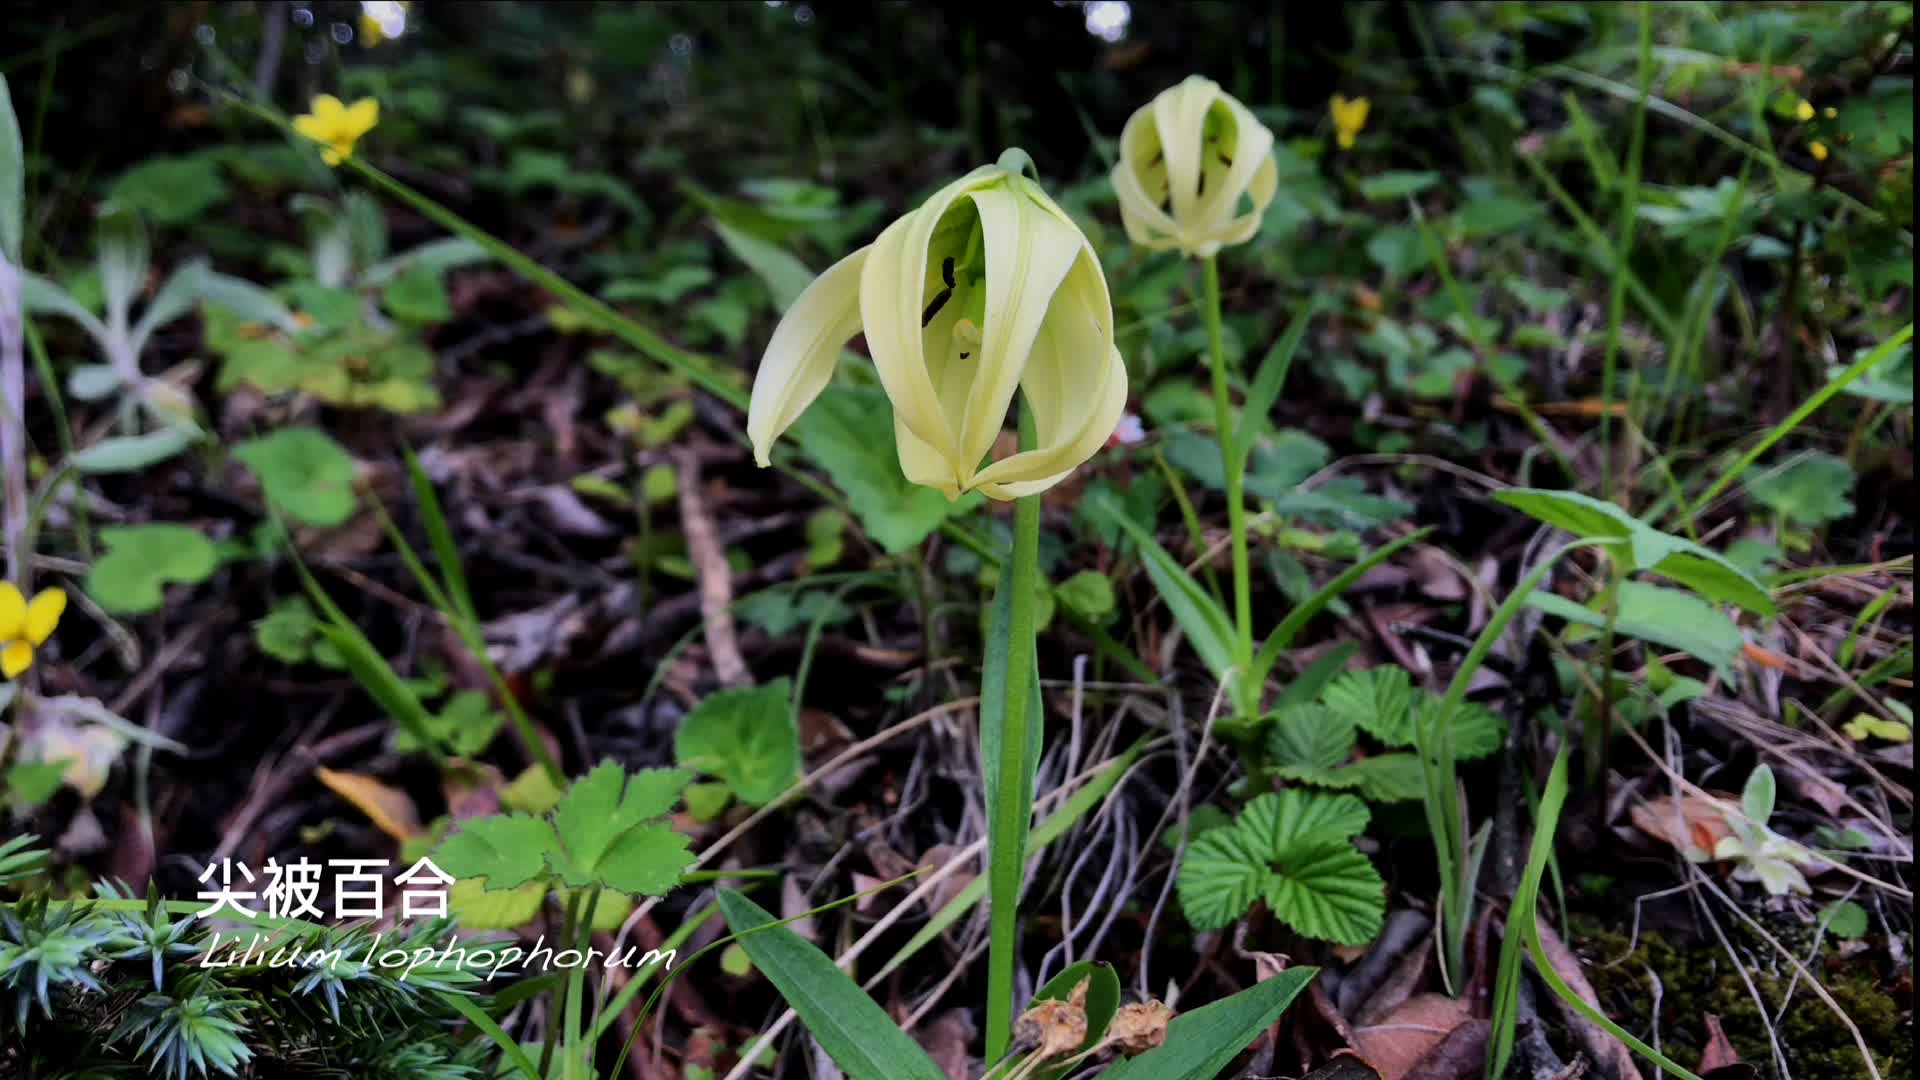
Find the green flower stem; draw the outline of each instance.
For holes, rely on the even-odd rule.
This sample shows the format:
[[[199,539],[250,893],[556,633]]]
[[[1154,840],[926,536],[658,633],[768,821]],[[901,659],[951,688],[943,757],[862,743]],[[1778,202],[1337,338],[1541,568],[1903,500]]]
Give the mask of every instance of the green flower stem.
[[[983,767],[993,773],[989,784],[988,861],[990,909],[986,1059],[994,1062],[1006,1054],[1011,1036],[1015,962],[1018,949],[1018,909],[1027,836],[1032,814],[1032,768],[1038,746],[1040,718],[1033,706],[1038,700],[1036,644],[1041,496],[1033,495],[1016,499],[1012,552],[1000,585],[1006,603],[1005,644],[989,641],[987,668],[983,680],[983,710],[991,709],[996,695],[1003,711],[998,723],[982,715]],[[1024,449],[1035,441],[1032,409],[1023,406],[1020,417],[1021,444]],[[993,694],[994,652],[1003,650],[1001,694]]]
[[[1236,637],[1235,658],[1243,683],[1233,692],[1243,715],[1257,705],[1260,688],[1244,684],[1245,676],[1254,654],[1250,590],[1250,566],[1241,463],[1232,451],[1236,429],[1228,388],[1222,326],[1221,297],[1216,256],[1203,259],[1205,307],[1217,433],[1222,455],[1230,531]]]

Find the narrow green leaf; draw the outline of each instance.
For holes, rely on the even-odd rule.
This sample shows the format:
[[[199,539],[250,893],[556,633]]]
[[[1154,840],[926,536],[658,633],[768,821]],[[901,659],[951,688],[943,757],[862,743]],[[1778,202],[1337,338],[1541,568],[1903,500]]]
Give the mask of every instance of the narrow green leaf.
[[[1272,1025],[1319,970],[1312,967],[1298,967],[1289,969],[1229,997],[1176,1017],[1169,1026],[1165,1045],[1124,1062],[1102,1074],[1105,1080],[1214,1080],[1244,1048]]]
[[[736,891],[721,888],[717,900],[729,926],[758,969],[773,983],[832,1060],[854,1080],[945,1080],[945,1074],[846,973],[840,970],[826,954],[783,926],[752,933],[748,932],[776,921],[773,916]]]
[[[1154,538],[1110,498],[1095,497],[1088,504],[1095,514],[1104,516],[1134,540],[1150,578],[1166,604],[1202,659],[1216,678],[1224,681],[1232,672],[1234,631],[1231,620],[1223,609]]]
[[[1296,315],[1286,332],[1274,345],[1263,359],[1255,380],[1248,393],[1241,414],[1240,422],[1235,427],[1235,444],[1232,451],[1237,471],[1244,475],[1249,454],[1255,439],[1268,422],[1271,410],[1285,384],[1294,357],[1314,316],[1320,311],[1317,302]]]
[[[1432,527],[1424,527],[1380,547],[1338,575],[1291,611],[1271,633],[1254,660],[1248,676],[1249,683],[1254,686],[1263,685],[1275,662],[1311,618],[1316,615],[1363,575],[1409,545],[1422,539],[1432,531]]]
[[[1665,532],[1630,515],[1615,504],[1576,492],[1533,488],[1511,488],[1496,494],[1494,499],[1582,538],[1610,541],[1609,550],[1631,570],[1647,570],[1661,574],[1714,600],[1733,603],[1757,614],[1772,615],[1776,610],[1768,591],[1756,579],[1723,556],[1683,538]]]
[[[200,439],[200,433],[187,427],[171,426],[140,435],[112,436],[71,455],[69,461],[79,472],[96,475],[137,471],[175,456]]]
[[[22,260],[25,160],[21,133],[6,78],[0,74],[0,257],[18,269]]]

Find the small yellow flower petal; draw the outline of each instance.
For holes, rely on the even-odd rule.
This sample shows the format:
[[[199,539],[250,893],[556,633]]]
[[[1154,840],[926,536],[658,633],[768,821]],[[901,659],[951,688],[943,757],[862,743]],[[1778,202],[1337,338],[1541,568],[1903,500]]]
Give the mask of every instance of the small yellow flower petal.
[[[329,124],[337,123],[337,119],[344,111],[345,107],[339,98],[330,94],[319,94],[312,101],[310,111],[313,116]]]
[[[332,128],[316,114],[301,114],[292,118],[291,125],[295,132],[305,138],[318,142],[327,142]]]
[[[1370,111],[1370,99],[1364,97],[1349,99],[1335,93],[1329,103],[1329,113],[1335,129],[1336,142],[1344,149],[1350,149],[1355,143],[1359,132],[1365,127]]]
[[[1815,108],[1809,101],[1802,99],[1796,107],[1795,116],[1801,121],[1808,121],[1814,118],[1815,114]]]
[[[34,647],[43,644],[53,633],[67,605],[67,596],[62,589],[56,587],[41,590],[26,607],[24,636]]]
[[[33,647],[26,641],[17,639],[7,643],[0,651],[0,673],[9,679],[16,678],[31,666],[33,658]]]
[[[1831,120],[1837,118],[1838,114],[1837,108],[1829,106],[1823,110],[1823,116],[1827,119]]]
[[[385,32],[380,22],[370,14],[363,12],[359,17],[359,38],[363,46],[374,47],[379,45],[386,40]]]
[[[0,641],[6,641],[22,637],[26,623],[27,611],[26,599],[18,587],[10,581],[0,581]]]
[[[370,131],[377,125],[379,114],[379,104],[376,98],[368,97],[359,100],[345,110],[341,134],[349,140],[357,139]]]
[[[1815,140],[1809,143],[1809,151],[1816,161],[1824,162],[1829,158],[1829,148],[1821,141]]]

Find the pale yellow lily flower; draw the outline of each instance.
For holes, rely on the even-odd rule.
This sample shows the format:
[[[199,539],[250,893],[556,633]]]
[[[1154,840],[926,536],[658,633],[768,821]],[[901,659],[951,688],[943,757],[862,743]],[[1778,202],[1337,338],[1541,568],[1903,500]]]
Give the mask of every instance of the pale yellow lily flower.
[[[1277,167],[1271,156],[1274,136],[1250,111],[1210,79],[1196,75],[1165,91],[1130,117],[1121,134],[1119,160],[1110,174],[1130,241],[1153,250],[1177,249],[1190,256],[1203,258],[1217,253],[1221,247],[1245,242],[1257,232],[1264,212],[1277,191]]]
[[[1055,484],[1099,450],[1117,426],[1127,398],[1127,374],[1115,342],[1108,286],[1093,248],[1072,220],[1031,180],[998,164],[975,169],[887,227],[873,243],[830,266],[800,295],[773,332],[752,389],[746,429],[760,465],[768,464],[772,444],[824,390],[846,341],[862,331],[893,411],[898,458],[906,478],[954,497],[974,489],[1001,501],[1037,493]],[[1017,388],[1036,421],[1035,447],[989,462]]]
[[[9,679],[17,677],[32,665],[35,650],[50,638],[66,606],[67,596],[60,588],[44,589],[29,601],[13,582],[0,582],[0,673]]]
[[[1329,114],[1334,126],[1337,144],[1343,149],[1351,149],[1356,143],[1358,134],[1365,127],[1370,111],[1370,99],[1363,97],[1348,99],[1336,93],[1329,101]]]
[[[378,122],[379,108],[376,98],[363,98],[349,107],[331,94],[320,94],[313,99],[310,113],[294,116],[292,126],[298,134],[322,145],[321,156],[326,165],[335,166],[351,155],[357,140],[373,129]]]

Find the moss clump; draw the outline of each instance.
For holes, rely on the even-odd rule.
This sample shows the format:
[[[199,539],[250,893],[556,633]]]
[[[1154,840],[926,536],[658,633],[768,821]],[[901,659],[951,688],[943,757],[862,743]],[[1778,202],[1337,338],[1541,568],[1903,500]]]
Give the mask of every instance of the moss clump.
[[[1715,939],[1678,945],[1658,933],[1643,931],[1630,951],[1628,935],[1585,916],[1572,919],[1573,940],[1603,1007],[1619,1023],[1644,1039],[1653,1028],[1655,996],[1647,979],[1649,970],[1659,979],[1659,1032],[1662,1051],[1684,1065],[1698,1061],[1707,1036],[1705,1015],[1716,1015],[1734,1048],[1765,1077],[1775,1075],[1767,1025],[1739,972]],[[1913,1076],[1913,1045],[1909,1002],[1897,1002],[1870,963],[1812,969],[1861,1032],[1883,1076]],[[1834,1078],[1868,1075],[1854,1039],[1836,1015],[1803,981],[1775,1030],[1793,1075]],[[1793,969],[1768,945],[1735,926],[1727,929],[1770,1016],[1778,1011],[1794,978]],[[1768,928],[1784,945],[1803,957],[1811,942],[1810,928],[1795,924]]]

